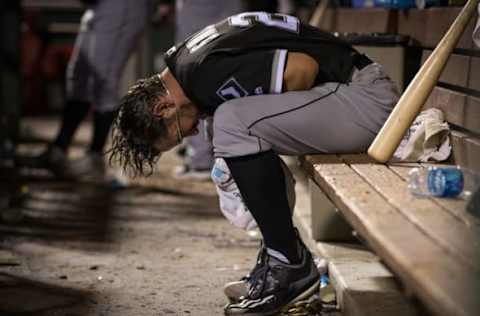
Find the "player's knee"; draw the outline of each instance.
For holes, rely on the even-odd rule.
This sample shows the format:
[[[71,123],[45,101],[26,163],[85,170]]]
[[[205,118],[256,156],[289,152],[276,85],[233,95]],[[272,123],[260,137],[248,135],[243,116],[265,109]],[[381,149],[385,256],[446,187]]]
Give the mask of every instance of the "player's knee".
[[[257,141],[250,139],[252,138],[249,134],[248,127],[242,121],[238,108],[231,103],[221,105],[216,111],[214,116],[213,131],[213,143],[215,156],[220,157],[228,157],[244,155],[244,151],[248,149],[248,151],[258,151],[258,145]]]
[[[241,118],[239,110],[240,107],[236,106],[234,100],[228,102],[221,105],[215,112],[214,116],[213,125],[214,135],[218,135],[224,133],[232,134],[241,133],[248,133],[248,130],[244,124],[242,124]]]

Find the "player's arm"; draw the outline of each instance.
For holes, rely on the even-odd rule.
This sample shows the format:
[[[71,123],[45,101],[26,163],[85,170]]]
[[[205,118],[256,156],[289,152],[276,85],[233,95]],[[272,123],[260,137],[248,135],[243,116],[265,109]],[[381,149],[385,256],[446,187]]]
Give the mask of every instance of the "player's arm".
[[[188,83],[185,88],[187,95],[195,96],[195,102],[203,104],[207,107],[211,105],[215,106],[234,98],[265,94],[278,94],[284,92],[296,90],[308,90],[314,85],[319,69],[317,62],[311,57],[305,54],[296,52],[289,52],[285,49],[267,49],[265,50],[253,50],[241,53],[221,52],[216,52],[203,59],[193,70],[189,75]]]
[[[283,79],[283,92],[290,91],[307,90],[314,86],[315,78],[316,78],[318,74],[319,68],[318,64],[313,58],[306,54],[297,52],[288,52],[287,62],[285,68]]]

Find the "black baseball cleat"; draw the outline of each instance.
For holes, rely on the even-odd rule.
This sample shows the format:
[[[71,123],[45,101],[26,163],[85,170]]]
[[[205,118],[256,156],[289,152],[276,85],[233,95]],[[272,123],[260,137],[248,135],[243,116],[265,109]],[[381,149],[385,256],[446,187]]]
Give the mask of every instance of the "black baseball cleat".
[[[257,270],[264,266],[267,255],[267,249],[264,247],[263,242],[261,242],[259,251],[255,265],[251,272],[237,281],[230,282],[224,285],[224,293],[231,303],[236,303],[240,302],[243,298],[247,297],[249,289],[252,274],[255,275]]]
[[[298,301],[306,299],[319,291],[320,276],[315,263],[310,252],[302,245],[302,261],[298,264],[287,264],[269,255],[266,251],[262,252],[264,264],[255,269],[249,277],[248,284],[249,289],[246,297],[242,298],[240,302],[231,303],[226,306],[224,310],[226,316],[239,315],[262,316],[276,314]]]

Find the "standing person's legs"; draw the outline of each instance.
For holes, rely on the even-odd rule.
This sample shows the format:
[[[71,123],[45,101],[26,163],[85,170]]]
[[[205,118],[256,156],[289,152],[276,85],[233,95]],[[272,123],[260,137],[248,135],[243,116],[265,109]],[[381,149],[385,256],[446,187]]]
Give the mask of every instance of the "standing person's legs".
[[[246,0],[231,0],[227,1],[205,0],[180,0],[176,2],[176,41],[179,42],[206,26],[217,22],[231,15],[243,12],[246,8]],[[209,172],[213,164],[213,147],[211,141],[207,139],[202,132],[185,140],[187,148],[185,165],[180,168],[176,173],[177,177],[202,178],[209,179]],[[206,129],[206,122],[200,121],[198,128],[201,132]]]
[[[94,54],[90,60],[93,69],[94,125],[94,131],[90,151],[98,153],[102,153],[113,119],[113,114],[119,104],[119,82],[128,59],[136,47],[147,20],[149,8],[149,0],[103,0],[97,5],[94,23]]]
[[[299,247],[290,217],[283,177],[277,153],[295,155],[309,153],[348,153],[365,151],[388,116],[398,97],[393,84],[383,72],[380,66],[373,64],[355,73],[350,84],[329,83],[316,87],[309,91],[293,92],[276,95],[265,95],[233,100],[222,105],[214,115],[214,144],[216,156],[224,158],[246,204],[256,221],[262,233],[266,247],[276,252],[269,254],[278,260],[280,253],[290,261],[274,279],[281,280],[281,274],[286,273],[291,282],[283,285],[289,290],[266,286],[259,286],[257,278],[252,278],[248,297],[246,301],[227,307],[227,314],[240,314],[254,311],[261,313],[274,310],[280,306],[286,304],[299,292],[310,290],[308,281],[302,275],[315,278],[304,259],[308,255],[304,247]],[[273,295],[278,303],[273,303],[269,300]],[[251,305],[252,299],[258,303]],[[272,269],[279,264],[273,263]]]
[[[70,145],[74,135],[80,124],[85,118],[88,113],[91,102],[91,92],[88,87],[91,76],[89,59],[92,52],[93,39],[92,22],[95,14],[93,9],[89,9],[83,14],[78,35],[77,34],[73,52],[68,62],[66,77],[66,103],[64,107],[61,127],[53,144],[55,146],[66,152]]]
[[[50,169],[57,177],[69,177],[67,170],[67,152],[76,131],[81,123],[87,115],[90,108],[91,100],[91,91],[89,91],[88,84],[90,80],[90,65],[88,61],[92,45],[92,22],[94,15],[94,10],[88,8],[81,18],[80,28],[75,41],[74,48],[67,67],[66,78],[66,99],[61,120],[61,125],[53,142],[49,145],[45,151],[38,156],[30,158],[26,158],[22,163],[28,166]]]
[[[103,152],[114,117],[114,113],[119,103],[119,82],[128,59],[137,44],[146,23],[149,0],[103,0],[97,4],[92,25],[92,53],[89,59],[92,80],[91,84],[93,99],[93,133],[91,143],[88,151],[84,157],[74,162],[71,166],[71,172],[76,176],[82,176],[89,175],[102,176],[105,171]]]

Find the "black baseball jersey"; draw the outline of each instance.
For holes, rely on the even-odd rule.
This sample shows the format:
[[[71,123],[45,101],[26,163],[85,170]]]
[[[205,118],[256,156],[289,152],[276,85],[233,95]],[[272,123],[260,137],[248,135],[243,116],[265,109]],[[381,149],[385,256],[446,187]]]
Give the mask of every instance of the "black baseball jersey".
[[[183,42],[171,48],[165,55],[165,61],[172,73],[184,90],[186,95],[207,114],[212,114],[220,104],[230,99],[252,95],[278,93],[282,93],[283,78],[288,52],[303,52],[314,58],[319,63],[319,72],[315,83],[328,82],[347,82],[352,69],[354,49],[348,44],[329,33],[301,23],[296,17],[280,14],[271,14],[263,12],[247,12],[232,16],[216,24],[211,25],[196,33]]]

